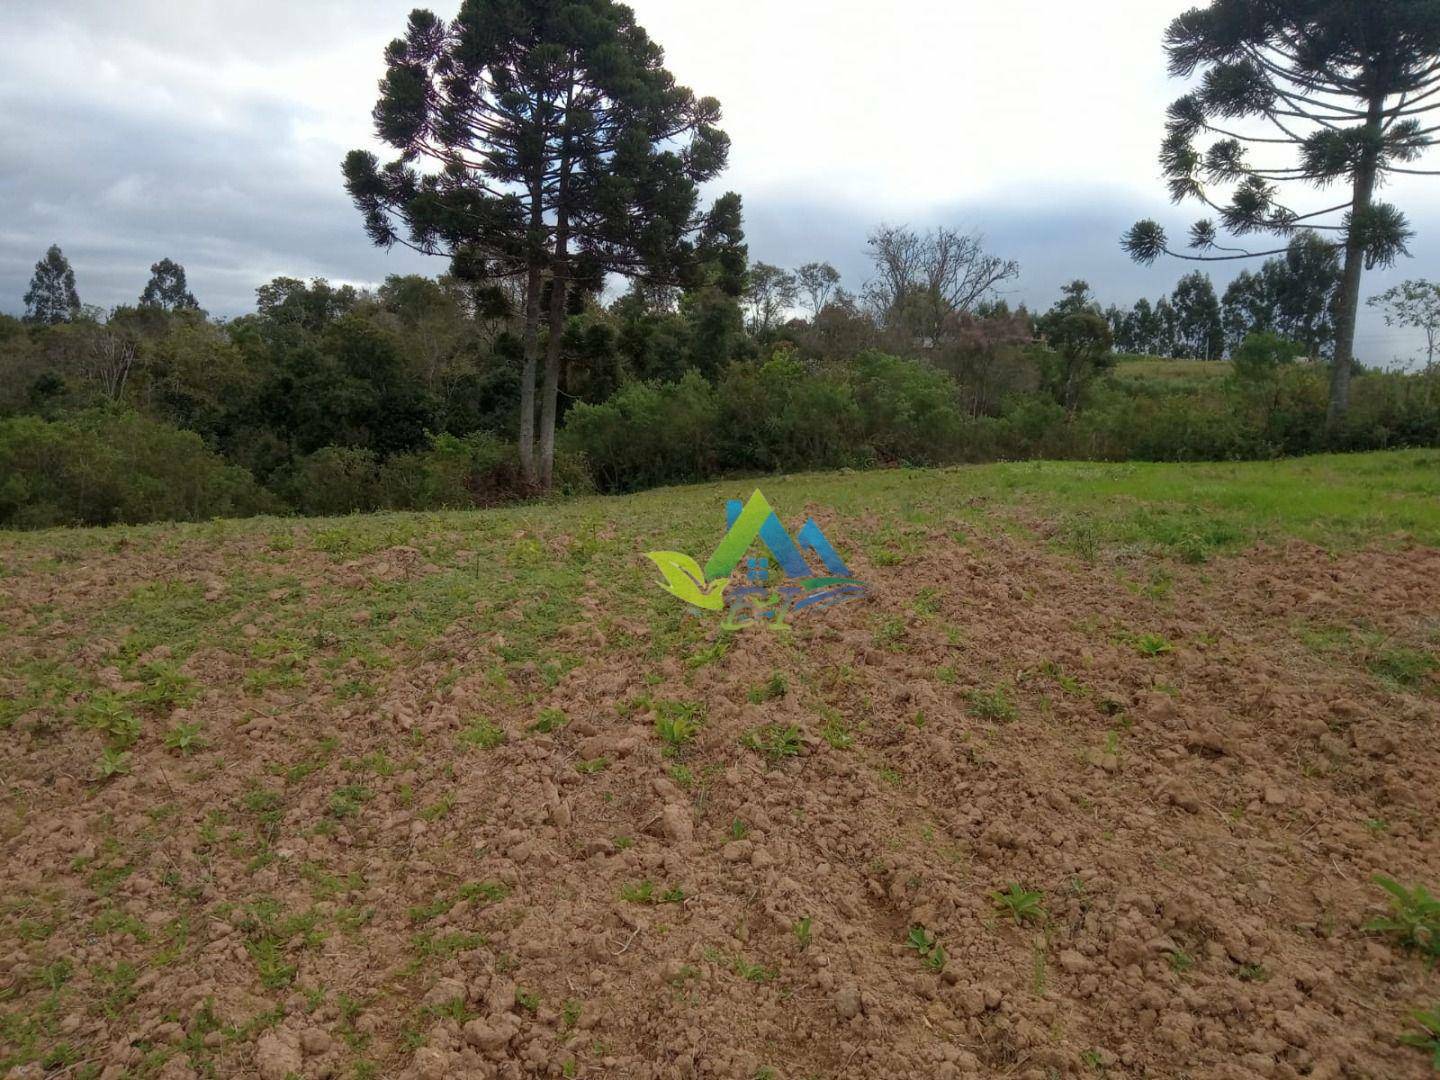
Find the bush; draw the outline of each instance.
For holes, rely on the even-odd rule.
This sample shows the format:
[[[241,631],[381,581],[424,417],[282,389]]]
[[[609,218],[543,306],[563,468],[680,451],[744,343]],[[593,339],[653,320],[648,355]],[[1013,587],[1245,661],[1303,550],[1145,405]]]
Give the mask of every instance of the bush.
[[[281,504],[257,485],[247,471],[226,463],[206,447],[198,435],[128,412],[98,409],[51,421],[28,415],[0,422],[0,526],[26,528],[72,525],[134,524],[160,520],[191,520],[272,512]]]
[[[295,507],[306,515],[338,515],[375,510],[380,507],[379,467],[374,452],[367,449],[336,446],[326,446],[299,460],[277,485]]]
[[[383,505],[392,509],[436,510],[498,505],[532,495],[523,480],[517,447],[487,432],[476,432],[463,437],[445,435],[431,436],[428,450],[392,457],[380,471],[379,483]],[[569,496],[591,493],[595,489],[583,457],[557,448],[554,465],[554,493]]]
[[[333,446],[323,448],[298,462],[277,486],[303,514],[332,515],[378,510],[425,510],[464,509],[505,504],[533,495],[522,479],[517,447],[485,431],[464,436],[432,435],[426,450],[395,455],[381,464],[370,450]],[[557,452],[554,472],[555,494],[570,496],[592,492],[594,487],[583,459],[572,453]]]
[[[764,364],[734,363],[727,368],[717,388],[720,405],[720,460],[727,469],[791,470],[833,468],[864,463],[868,456],[863,440],[861,412],[843,368],[835,365],[811,369],[784,350]]]
[[[960,407],[958,389],[952,378],[923,361],[901,358],[877,352],[865,352],[854,361],[852,377],[855,397],[861,411],[863,436],[868,452],[882,462],[918,464],[941,464],[963,459],[969,419]]]
[[[717,447],[721,414],[714,387],[693,370],[676,383],[639,382],[628,384],[601,405],[578,404],[569,412],[562,437],[565,450],[585,456],[599,485],[606,490],[631,490],[711,476],[718,464]]]

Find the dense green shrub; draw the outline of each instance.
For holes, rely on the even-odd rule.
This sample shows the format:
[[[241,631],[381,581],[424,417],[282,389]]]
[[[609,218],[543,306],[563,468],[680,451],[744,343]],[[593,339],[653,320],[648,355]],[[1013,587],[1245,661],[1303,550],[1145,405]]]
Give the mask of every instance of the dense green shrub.
[[[515,446],[483,431],[462,438],[450,435],[430,436],[427,449],[392,456],[382,463],[368,450],[330,445],[300,460],[277,485],[294,507],[306,515],[332,515],[388,509],[401,510],[467,509],[510,502],[527,496]],[[565,452],[557,453],[555,468],[555,492],[561,495],[579,495],[595,490],[582,457]]]
[[[958,386],[949,376],[925,362],[867,351],[850,363],[806,364],[783,350],[761,366],[743,361],[729,366],[714,387],[693,371],[676,383],[633,383],[599,406],[577,405],[567,417],[566,445],[585,454],[603,490],[629,490],[702,478],[724,472],[818,469],[888,463],[936,464],[963,459],[979,434],[960,406]],[[987,427],[984,440],[993,443],[993,434]]]
[[[863,419],[851,385],[839,365],[810,367],[783,351],[764,364],[738,363],[729,366],[717,386],[720,409],[719,454],[724,468],[756,470],[832,468],[865,463],[869,456],[863,440]]]
[[[0,421],[0,527],[38,528],[60,525],[98,525],[247,515],[279,509],[279,501],[256,485],[248,471],[227,464],[207,448],[199,436],[129,412],[91,410],[53,421],[30,415]]]
[[[380,506],[379,470],[375,453],[367,449],[337,446],[326,446],[299,460],[277,485],[295,507],[307,515],[336,515],[375,510]]]
[[[588,459],[597,483],[605,490],[631,490],[711,476],[721,464],[717,453],[721,412],[714,387],[693,370],[675,383],[641,382],[628,384],[601,405],[578,404],[568,413],[563,438],[563,447]]]
[[[522,498],[529,494],[524,485],[516,446],[486,432],[476,432],[462,438],[451,435],[432,436],[427,450],[393,457],[379,470],[379,503],[389,509],[451,509],[495,505]],[[582,456],[557,450],[554,471],[555,493],[562,495],[580,495],[595,490]]]
[[[861,411],[863,437],[867,451],[882,463],[939,464],[962,459],[968,420],[960,405],[958,387],[950,377],[927,363],[871,351],[856,357],[851,370],[855,398]]]

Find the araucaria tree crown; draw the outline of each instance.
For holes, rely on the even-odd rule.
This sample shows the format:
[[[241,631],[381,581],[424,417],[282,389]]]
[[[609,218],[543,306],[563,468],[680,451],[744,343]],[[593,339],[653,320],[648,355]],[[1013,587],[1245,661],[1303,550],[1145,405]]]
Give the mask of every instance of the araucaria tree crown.
[[[345,183],[377,245],[406,244],[424,252],[450,256],[457,275],[477,281],[523,276],[525,309],[520,442],[522,468],[543,486],[550,485],[562,337],[570,292],[597,290],[608,272],[675,284],[691,284],[699,266],[722,266],[740,240],[740,198],[726,195],[707,213],[700,210],[698,185],[720,173],[727,161],[728,139],[718,127],[720,105],[679,85],[663,65],[663,52],[637,24],[631,9],[610,0],[467,0],[449,24],[424,9],[411,14],[407,34],[389,44],[374,120],[378,136],[400,152],[387,166],[366,151],[351,151],[344,163]],[[534,465],[535,375],[540,356],[541,303],[547,308],[538,475]]]
[[[1123,238],[1125,250],[1146,264],[1163,254],[1195,260],[1224,260],[1279,254],[1285,247],[1256,251],[1220,243],[1220,233],[1290,236],[1302,229],[1316,230],[1343,255],[1343,273],[1334,301],[1336,339],[1330,401],[1330,421],[1342,421],[1347,408],[1361,277],[1364,269],[1388,265],[1405,252],[1411,232],[1403,212],[1375,195],[1391,174],[1440,175],[1419,167],[1421,159],[1436,143],[1440,105],[1440,4],[1433,0],[1216,0],[1179,16],[1168,28],[1165,45],[1173,77],[1200,80],[1170,106],[1160,157],[1174,201],[1197,199],[1214,212],[1191,226],[1188,252],[1174,250],[1163,228],[1154,220],[1139,221]],[[1287,188],[1299,186],[1322,190],[1344,185],[1344,198],[1317,209],[1295,205]]]

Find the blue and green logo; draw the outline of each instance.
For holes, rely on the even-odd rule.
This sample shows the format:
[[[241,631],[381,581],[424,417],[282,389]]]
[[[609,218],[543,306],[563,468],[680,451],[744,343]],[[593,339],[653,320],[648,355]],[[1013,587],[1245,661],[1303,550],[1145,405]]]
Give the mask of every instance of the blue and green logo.
[[[736,627],[763,622],[779,626],[791,612],[832,606],[865,595],[865,585],[855,578],[813,518],[807,520],[794,538],[784,527],[761,492],[757,489],[745,503],[730,499],[726,509],[727,532],[703,568],[690,556],[677,551],[646,552],[664,577],[660,587],[690,605],[695,613],[726,612],[724,626]],[[731,577],[744,559],[745,576],[743,585],[732,584]],[[769,555],[751,556],[747,554],[758,539]],[[809,560],[816,559],[825,572],[817,575]]]

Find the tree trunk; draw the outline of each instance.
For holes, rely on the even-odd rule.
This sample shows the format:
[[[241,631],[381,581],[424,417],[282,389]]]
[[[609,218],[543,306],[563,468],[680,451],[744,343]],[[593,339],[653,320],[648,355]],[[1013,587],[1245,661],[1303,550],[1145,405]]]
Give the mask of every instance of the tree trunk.
[[[555,269],[551,279],[551,295],[541,411],[540,444],[540,482],[542,490],[548,493],[553,489],[553,472],[562,340],[565,326],[567,299],[567,277],[565,263],[567,240],[563,211],[557,224]]]
[[[532,235],[529,239],[528,264],[525,288],[525,305],[523,335],[523,361],[520,392],[519,453],[522,477],[527,487],[534,487],[537,482],[535,455],[535,385],[539,354],[540,297],[542,281],[542,252],[539,235],[543,225],[543,205],[540,178],[535,178],[530,185],[530,226]]]
[[[522,477],[527,486],[534,486],[537,482],[535,455],[535,432],[536,374],[538,366],[541,272],[539,265],[531,265],[528,271],[525,289],[525,309],[523,339],[523,363],[521,375],[519,433],[519,454]]]
[[[554,250],[551,262],[551,296],[541,409],[540,446],[540,482],[542,491],[549,493],[553,487],[553,472],[562,340],[565,321],[568,275],[567,263],[569,232],[568,194],[571,168],[569,136],[570,112],[575,93],[574,74],[572,69],[566,94],[555,200]]]
[[[1382,90],[1372,92],[1365,129],[1375,138],[1372,147],[1364,151],[1354,179],[1351,218],[1352,227],[1347,237],[1343,271],[1335,308],[1335,324],[1336,336],[1327,419],[1328,433],[1333,437],[1344,423],[1348,412],[1355,337],[1361,282],[1364,267],[1365,251],[1355,234],[1354,223],[1368,211],[1372,203],[1378,172],[1378,144],[1383,125],[1384,104],[1387,96]]]

